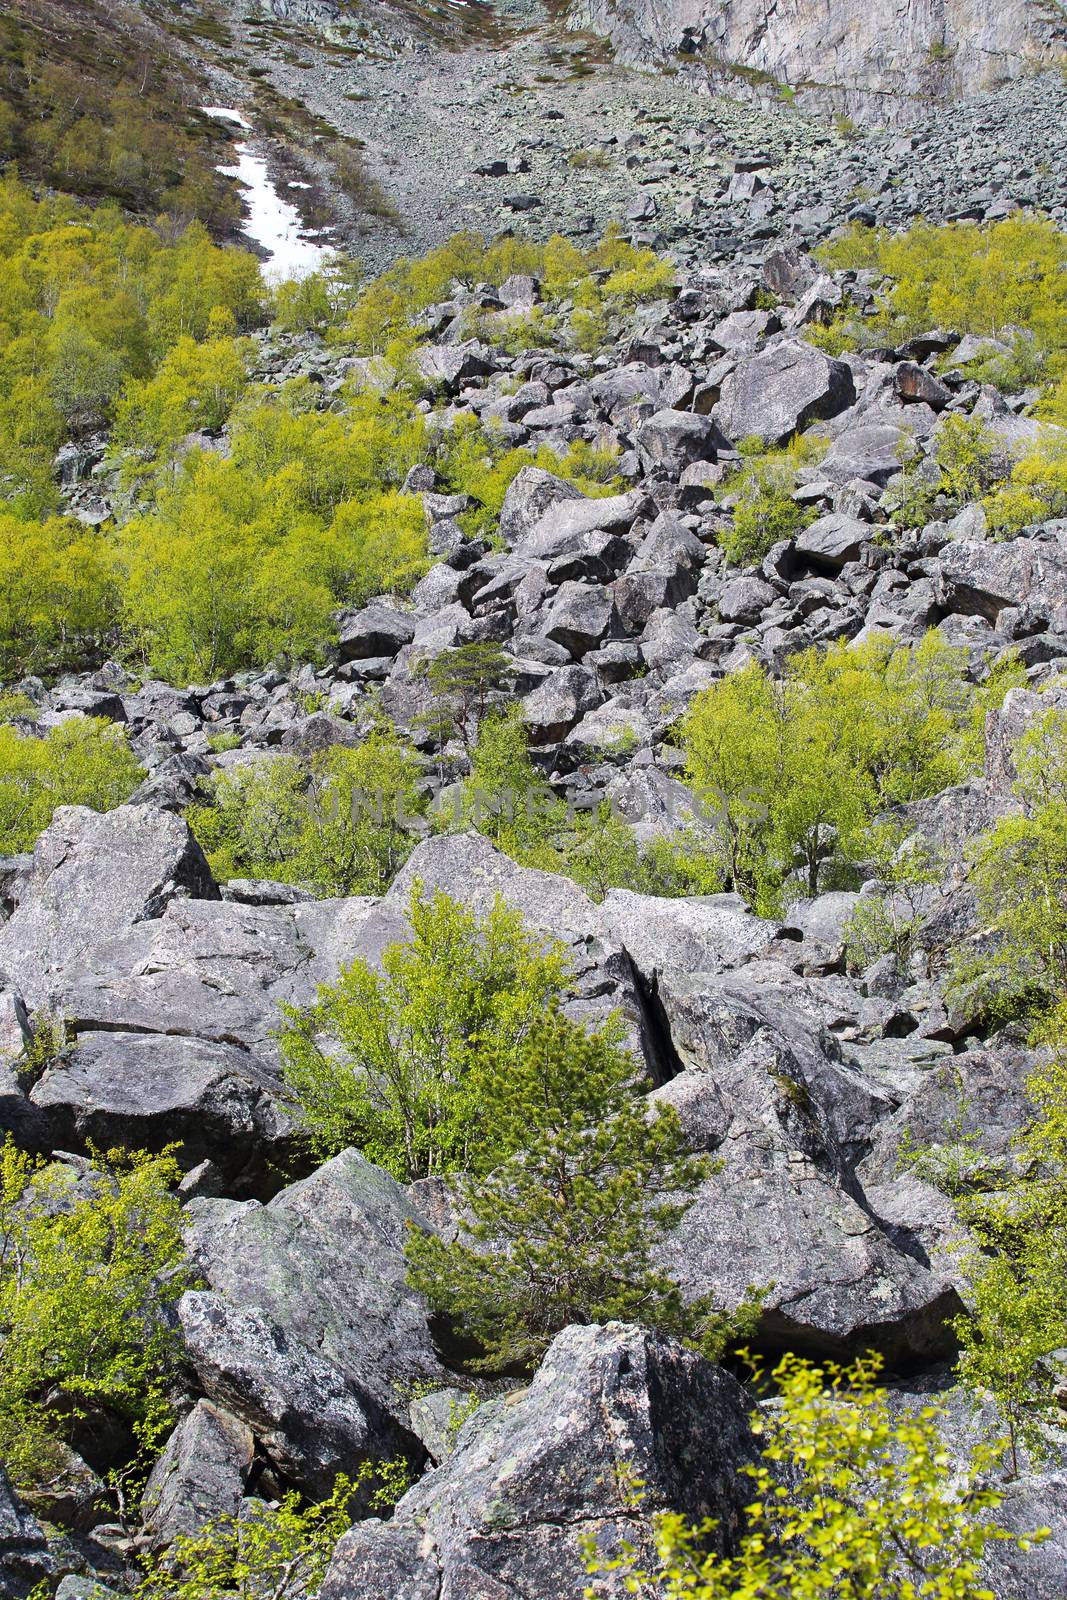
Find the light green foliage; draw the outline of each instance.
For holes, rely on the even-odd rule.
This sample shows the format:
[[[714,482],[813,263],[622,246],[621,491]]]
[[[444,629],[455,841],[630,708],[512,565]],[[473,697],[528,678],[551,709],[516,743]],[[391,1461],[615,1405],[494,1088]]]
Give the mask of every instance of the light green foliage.
[[[1013,368],[998,375],[1007,383],[1062,380],[1067,359],[1067,236],[1048,219],[1021,214],[982,228],[964,224],[934,225],[922,221],[897,235],[856,225],[820,252],[831,267],[875,269],[890,281],[877,315],[851,321],[854,334],[864,342],[895,344],[934,326],[997,339],[1012,338],[1018,351],[1020,330],[1027,342],[1025,372],[1016,358]]]
[[[831,1365],[821,1368],[790,1354],[773,1371],[780,1395],[774,1408],[765,1408],[754,1425],[764,1441],[759,1462],[743,1470],[752,1481],[752,1497],[735,1555],[721,1556],[706,1544],[714,1523],[691,1525],[680,1514],[666,1513],[656,1520],[657,1571],[635,1572],[630,1557],[602,1559],[592,1539],[585,1544],[591,1574],[622,1572],[626,1592],[671,1600],[939,1600],[993,1600],[981,1574],[983,1555],[997,1541],[1009,1541],[1026,1552],[1048,1534],[1046,1529],[1025,1536],[1004,1531],[995,1517],[1002,1496],[986,1482],[991,1459],[989,1450],[976,1450],[959,1475],[952,1472],[934,1404],[908,1414],[891,1405],[887,1391],[875,1385],[878,1363],[873,1357],[846,1369]]]
[[[534,1021],[561,992],[567,975],[562,951],[525,933],[519,916],[499,903],[482,919],[441,893],[426,897],[416,887],[409,906],[410,938],[385,949],[380,971],[358,958],[342,971],[337,983],[321,986],[315,1003],[307,1008],[286,1008],[281,1043],[285,1078],[315,1149],[325,1157],[354,1144],[376,1163],[405,1181],[462,1168],[477,1169],[499,1153],[486,1120],[485,1078],[495,1063],[515,1060]]]
[[[997,1015],[1013,1015],[1021,1010],[1039,1017],[1053,1009],[1067,993],[1067,716],[1052,710],[1029,727],[1016,748],[1017,792],[1024,810],[1000,819],[993,829],[980,837],[974,850],[972,874],[985,936],[976,956],[960,955],[955,965],[954,984]]]
[[[984,505],[989,525],[997,534],[1012,535],[1027,525],[1067,515],[1067,431],[1049,428],[1043,431],[1038,441],[1014,463],[1009,482],[985,498]]]
[[[758,440],[742,441],[740,448],[745,460],[743,465],[725,480],[719,492],[719,500],[733,507],[732,525],[719,535],[719,543],[730,562],[740,566],[758,564],[778,540],[793,538],[815,518],[815,512],[798,504],[792,497],[797,485],[796,473],[800,466],[818,462],[829,442],[822,437],[797,435],[784,450],[766,451]]]
[[[808,894],[817,894],[829,869],[865,859],[868,826],[880,810],[936,793],[963,778],[973,757],[973,704],[958,655],[934,632],[914,648],[876,639],[853,649],[844,644],[803,653],[792,660],[784,680],[775,682],[753,663],[698,696],[681,726],[690,778],[715,814],[714,827],[727,880],[765,914],[775,914],[785,885],[793,871]]]
[[[391,728],[372,733],[358,748],[332,747],[306,763],[287,755],[251,761],[220,772],[211,780],[209,801],[192,807],[186,816],[217,878],[267,878],[297,884],[325,897],[384,892],[411,852],[415,840],[409,826],[426,806],[416,787],[420,769],[415,755],[399,743]]]
[[[295,1490],[275,1504],[247,1502],[239,1515],[220,1518],[193,1535],[180,1535],[162,1556],[155,1560],[134,1592],[136,1600],[308,1600],[318,1593],[337,1541],[352,1523],[353,1510],[371,1468],[354,1479],[339,1475],[328,1499],[304,1508]],[[384,1463],[385,1469],[395,1469],[396,1463]]]
[[[294,280],[286,280],[276,286],[273,293],[274,325],[285,332],[324,331],[340,324],[353,308],[359,297],[362,270],[358,262],[349,257],[339,255],[330,259],[322,269]]]
[[[730,1324],[706,1300],[686,1307],[676,1284],[652,1264],[655,1247],[680,1218],[711,1169],[707,1158],[689,1156],[674,1108],[651,1109],[636,1092],[634,1061],[608,1031],[589,1033],[554,1011],[536,1021],[521,1051],[491,1054],[480,1088],[487,1138],[506,1158],[485,1175],[460,1179],[456,1187],[464,1230],[451,1240],[411,1228],[406,1248],[411,1282],[486,1352],[483,1365],[495,1367],[535,1366],[556,1333],[572,1323],[634,1321],[688,1338],[717,1355],[729,1336]]]
[[[717,892],[724,886],[721,864],[702,836],[691,828],[641,847],[631,827],[605,802],[593,809],[571,812],[535,768],[529,753],[527,731],[517,706],[484,718],[472,756],[471,776],[465,785],[459,822],[475,827],[521,865],[568,875],[599,901],[610,888],[619,887],[654,895],[675,896]]]
[[[168,352],[151,378],[129,379],[116,407],[112,445],[120,450],[134,450],[142,460],[151,460],[170,451],[183,436],[195,430],[221,429],[246,386],[251,350],[250,342],[226,337],[199,342],[184,334]]]
[[[5,1349],[0,1371],[0,1453],[16,1483],[27,1487],[47,1479],[60,1463],[59,1445],[71,1426],[95,1407],[104,1407],[130,1425],[139,1450],[151,1452],[171,1422],[167,1390],[177,1371],[178,1344],[169,1313],[191,1281],[184,1259],[178,1201],[171,1191],[179,1170],[170,1155],[134,1154],[95,1160],[92,1175],[77,1181],[69,1168],[40,1166],[8,1141],[0,1150],[0,1339]]]
[[[124,602],[130,632],[153,671],[173,679],[208,681],[249,662],[268,662],[280,652],[309,656],[320,650],[333,630],[333,613],[340,602],[359,605],[376,592],[407,590],[426,569],[426,527],[420,501],[398,491],[405,474],[426,450],[422,420],[401,396],[355,395],[343,414],[309,411],[306,386],[296,383],[269,399],[252,396],[233,421],[231,458],[197,451],[188,456],[173,483],[161,492],[155,514],[133,519],[122,532],[121,548],[125,571]]]
[[[990,1206],[979,1224],[974,1217],[976,1238],[982,1242],[962,1262],[970,1311],[953,1321],[961,1349],[957,1370],[960,1381],[982,1398],[991,1397],[996,1402],[998,1422],[1006,1431],[1006,1456],[1012,1478],[1018,1476],[1022,1449],[1035,1461],[1049,1454],[1041,1423],[1052,1418],[1061,1374],[1049,1355],[1062,1347],[1067,1336],[1067,1296],[1063,1287],[1064,1250],[1048,1247],[1055,1236],[1046,1226],[1027,1228],[1025,1216],[995,1218]],[[992,1246],[1006,1227],[1013,1237],[1014,1248],[997,1252]],[[1055,1219],[1061,1229],[1067,1221],[1067,1209],[1062,1209]]]
[[[0,692],[0,725],[23,719],[35,720],[38,709],[34,702],[27,694],[12,692]]]
[[[0,492],[22,516],[39,516],[55,508],[55,489],[50,476],[50,460],[67,427],[95,425],[107,420],[127,381],[148,379],[159,361],[183,334],[197,340],[250,328],[262,317],[263,289],[257,261],[244,251],[216,247],[200,224],[192,224],[170,242],[154,230],[122,222],[117,212],[106,208],[91,212],[62,197],[36,201],[12,178],[0,182],[0,480]]]
[[[45,521],[23,520],[0,510],[0,681],[33,671],[52,672],[63,669],[76,669],[116,624],[118,612],[118,584],[113,552],[105,537],[73,521],[54,517]]]
[[[864,841],[867,869],[878,883],[878,892],[859,899],[846,928],[846,954],[850,967],[860,971],[882,955],[893,955],[901,972],[907,969],[924,908],[926,890],[941,879],[943,868],[924,841],[900,823],[890,822],[869,826]]]
[[[82,805],[101,812],[122,804],[145,776],[128,746],[123,730],[101,719],[75,717],[50,730],[44,738],[19,732],[15,727],[0,725],[0,856],[29,849],[51,820],[57,806]]]
[[[982,1184],[956,1202],[971,1242],[960,1251],[969,1312],[954,1323],[961,1347],[959,1376],[979,1400],[995,1400],[998,1421],[1006,1430],[1006,1461],[1012,1477],[1019,1473],[1022,1451],[1033,1461],[1048,1456],[1048,1439],[1043,1425],[1055,1421],[1057,1392],[1062,1381],[1062,1366],[1052,1355],[1067,1346],[1067,1004],[1062,999],[1042,1023],[1037,1037],[1051,1047],[1048,1054],[1026,1083],[1034,1118],[1015,1140],[1021,1180],[1003,1182],[991,1192]]]
[[[1000,502],[1004,482],[1011,469],[1010,457],[1003,443],[976,418],[952,414],[944,419],[938,429],[933,456],[926,458],[917,444],[909,439],[902,441],[900,449],[901,472],[889,487],[885,503],[899,527],[920,527],[971,502],[983,500],[987,510]]]
[[[40,187],[59,189],[151,218],[160,217],[170,227],[195,216],[213,225],[228,226],[239,220],[240,208],[231,184],[215,170],[224,151],[217,122],[189,111],[190,77],[174,70],[173,59],[132,21],[100,13],[88,29],[64,28],[23,12],[5,17],[3,45],[4,69],[0,103],[0,157],[12,161]]]
[[[543,244],[520,238],[504,238],[487,245],[480,236],[469,232],[456,235],[444,245],[416,261],[401,260],[366,288],[349,314],[340,336],[364,354],[386,354],[409,345],[421,311],[448,298],[455,283],[469,288],[478,283],[498,285],[514,274],[532,274],[541,280],[543,302],[532,317],[504,318],[497,325],[501,339],[506,343],[517,328],[521,339],[525,323],[534,339],[562,337],[592,347],[593,330],[606,336],[620,313],[640,303],[670,297],[675,286],[673,265],[650,250],[635,248],[613,231],[591,250],[581,250],[557,234]],[[563,326],[554,312],[565,303],[573,309],[570,327]],[[483,335],[494,336],[494,325],[485,318],[478,326]]]

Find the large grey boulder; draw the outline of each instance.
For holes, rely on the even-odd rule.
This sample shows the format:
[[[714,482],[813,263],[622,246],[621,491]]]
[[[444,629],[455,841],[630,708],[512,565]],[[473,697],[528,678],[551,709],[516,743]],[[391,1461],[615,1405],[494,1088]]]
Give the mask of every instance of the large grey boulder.
[[[212,1293],[182,1312],[186,1341],[207,1393],[241,1417],[259,1434],[267,1417],[275,1435],[298,1458],[307,1456],[317,1423],[316,1386],[326,1382],[336,1398],[338,1435],[352,1447],[388,1448],[407,1427],[405,1392],[413,1383],[444,1381],[429,1331],[425,1301],[408,1286],[403,1250],[408,1226],[423,1222],[400,1184],[351,1149],[339,1155],[265,1204],[199,1199],[186,1208],[189,1255]]]
[[[1003,608],[1026,606],[1056,630],[1067,633],[1067,525],[1055,524],[1040,538],[1019,537],[997,543],[962,540],[949,543],[939,557],[940,597],[947,610],[980,615],[995,623]]]
[[[78,971],[95,947],[145,921],[159,918],[176,897],[218,899],[218,891],[204,857],[186,824],[170,813],[140,806],[124,806],[102,815],[81,807],[61,807],[36,845],[33,869],[13,916],[0,929],[0,971],[17,973],[19,990],[32,1009],[48,1005],[65,975]]]
[[[578,661],[600,644],[608,633],[612,623],[614,608],[611,594],[599,585],[569,581],[560,586],[543,617],[542,628],[544,636],[560,644]]]
[[[552,508],[571,502],[583,502],[584,498],[576,486],[541,468],[525,467],[517,474],[505,494],[498,523],[498,537],[509,549],[521,543],[531,535]]]
[[[914,434],[912,430],[889,422],[863,421],[846,428],[838,434],[819,466],[820,475],[835,484],[843,484],[858,479],[883,487],[901,471],[902,452],[913,446]]]
[[[829,1175],[797,1153],[773,1164],[752,1141],[735,1141],[732,1129],[724,1169],[708,1180],[660,1252],[660,1260],[690,1298],[713,1293],[725,1307],[738,1307],[749,1287],[765,1291],[755,1337],[773,1348],[787,1347],[816,1356],[846,1360],[875,1348],[893,1366],[919,1366],[951,1355],[956,1345],[949,1323],[963,1308],[953,1285],[899,1248],[865,1207]]]
[[[710,417],[668,408],[657,412],[641,424],[637,431],[635,440],[638,456],[646,472],[652,473],[658,470],[677,475],[691,462],[714,460],[717,450],[726,447],[726,441]]]
[[[271,1154],[280,1159],[291,1134],[291,1121],[279,1102],[279,1084],[247,1052],[227,1044],[160,1034],[91,1031],[83,1034],[41,1077],[30,1093],[31,1104],[40,1110],[53,1149],[83,1146],[159,1149],[178,1143],[181,1163],[190,1168],[210,1159],[225,1181],[246,1191],[264,1178]]]
[[[238,1514],[253,1462],[254,1438],[250,1429],[231,1413],[207,1400],[201,1400],[173,1431],[150,1475],[142,1501],[142,1519],[155,1543],[166,1546],[180,1535],[194,1535],[210,1523]]]
[[[187,1359],[201,1389],[215,1402],[241,1419],[276,1469],[312,1499],[328,1495],[339,1472],[352,1475],[364,1461],[390,1456],[411,1442],[357,1382],[346,1376],[334,1363],[256,1306],[237,1306],[215,1294],[200,1290],[185,1294],[177,1308]]]
[[[366,607],[344,618],[338,631],[338,654],[342,663],[370,658],[393,657],[414,638],[415,622],[410,615],[394,607],[377,604]]]
[[[576,665],[560,668],[522,699],[521,705],[523,718],[528,727],[530,743],[536,746],[559,743],[583,717],[603,702],[604,696],[593,675],[587,668]]]
[[[486,348],[475,341],[455,345],[423,345],[415,353],[415,364],[421,376],[432,385],[453,394],[474,381],[490,374],[493,370],[492,356]]]
[[[820,573],[837,574],[846,563],[858,558],[866,542],[872,538],[873,530],[869,525],[843,512],[830,512],[819,518],[799,534],[795,542],[796,553]]]
[[[505,1595],[541,1600],[577,1600],[588,1581],[579,1544],[583,1535],[594,1539],[604,1556],[617,1555],[624,1540],[634,1544],[638,1565],[652,1561],[648,1518],[664,1508],[716,1519],[719,1540],[728,1539],[742,1512],[747,1481],[737,1470],[755,1457],[744,1395],[734,1378],[674,1342],[622,1324],[569,1328],[557,1337],[528,1390],[485,1403],[463,1427],[449,1461],[430,1473],[403,1498],[390,1523],[359,1523],[339,1542],[320,1600],[502,1600]],[[642,1484],[641,1516],[635,1518],[628,1485]]]
[[[713,414],[718,425],[734,442],[755,435],[769,444],[781,443],[811,423],[838,415],[855,402],[856,394],[852,372],[845,363],[831,358],[802,341],[788,341],[771,346],[741,361],[724,382],[720,401]]]
[[[42,1528],[36,1519],[17,1497],[4,1470],[0,1464],[0,1592],[14,1600],[21,1600],[39,1585],[54,1579],[54,1562],[47,1545]]]

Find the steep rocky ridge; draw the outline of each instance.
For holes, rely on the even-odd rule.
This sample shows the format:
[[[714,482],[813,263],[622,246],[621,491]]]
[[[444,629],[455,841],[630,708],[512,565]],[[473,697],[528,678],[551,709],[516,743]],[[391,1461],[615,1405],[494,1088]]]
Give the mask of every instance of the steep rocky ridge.
[[[947,104],[1057,61],[1064,48],[1065,15],[1059,4],[1025,0],[990,7],[984,0],[921,0],[901,6],[882,0],[860,7],[847,0],[815,3],[809,0],[634,0],[577,0],[570,14],[578,24],[610,37],[624,60],[642,61],[650,46],[664,58],[690,58],[717,83],[742,80],[778,92],[784,85],[803,106],[836,109],[874,122],[911,120],[931,100]]]

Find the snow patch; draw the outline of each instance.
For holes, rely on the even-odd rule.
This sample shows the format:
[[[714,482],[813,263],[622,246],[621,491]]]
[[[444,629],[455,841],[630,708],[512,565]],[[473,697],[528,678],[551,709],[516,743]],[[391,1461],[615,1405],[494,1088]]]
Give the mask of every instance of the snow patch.
[[[266,252],[265,275],[275,281],[304,276],[321,268],[335,252],[331,245],[319,241],[332,230],[313,231],[305,229],[297,208],[281,196],[270,177],[266,160],[255,152],[249,142],[241,141],[235,144],[236,165],[220,165],[217,169],[222,175],[234,178],[245,191],[242,197],[246,215],[241,231]],[[250,133],[252,124],[233,108],[204,106],[205,113],[235,124]],[[309,187],[293,183],[290,187]]]

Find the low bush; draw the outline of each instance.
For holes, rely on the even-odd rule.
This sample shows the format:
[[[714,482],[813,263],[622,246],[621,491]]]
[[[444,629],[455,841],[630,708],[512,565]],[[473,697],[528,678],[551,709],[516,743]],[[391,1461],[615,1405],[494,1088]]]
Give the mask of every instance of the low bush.
[[[784,450],[767,451],[757,439],[742,441],[740,447],[745,463],[722,483],[718,499],[732,507],[732,524],[719,535],[718,541],[729,561],[738,566],[757,565],[777,541],[794,538],[817,515],[813,509],[800,505],[793,497],[797,484],[797,470],[804,465],[817,463],[829,445],[821,436],[797,435]]]
[[[316,1002],[307,1008],[285,1008],[281,1045],[286,1081],[314,1149],[324,1157],[353,1145],[404,1182],[463,1168],[476,1171],[505,1155],[487,1118],[485,1079],[496,1064],[514,1061],[535,1021],[563,991],[567,971],[561,950],[525,933],[519,916],[499,903],[482,919],[442,893],[426,897],[416,888],[409,905],[410,938],[385,949],[380,969],[359,958],[344,969],[336,983],[320,986]]]
[[[398,743],[391,729],[373,734],[358,748],[331,747],[306,764],[289,755],[253,760],[218,773],[209,781],[209,799],[190,808],[186,816],[217,878],[267,878],[297,884],[325,897],[384,892],[409,855],[416,839],[411,826],[426,806],[417,786],[418,758]]]
[[[133,1154],[95,1159],[90,1174],[78,1179],[71,1168],[38,1164],[7,1142],[0,1150],[0,1333],[5,1356],[0,1368],[0,1454],[17,1485],[30,1489],[63,1473],[62,1445],[95,1411],[110,1413],[130,1430],[131,1452],[150,1460],[172,1422],[169,1397],[181,1354],[172,1311],[192,1280],[183,1251],[180,1205],[172,1189],[180,1173],[170,1155]]]
[[[129,748],[122,728],[101,719],[75,717],[48,731],[44,738],[0,724],[0,856],[30,849],[59,806],[80,805],[102,812],[124,803],[145,775]]]
[[[994,1453],[980,1446],[968,1455],[958,1474],[946,1470],[948,1456],[937,1405],[904,1412],[874,1380],[879,1367],[875,1359],[859,1360],[851,1368],[818,1365],[788,1354],[772,1373],[778,1389],[775,1405],[762,1408],[753,1424],[764,1445],[758,1463],[741,1469],[752,1482],[751,1498],[729,1554],[721,1554],[713,1521],[692,1524],[675,1512],[662,1513],[653,1525],[658,1560],[655,1572],[637,1571],[632,1548],[619,1556],[598,1550],[595,1535],[584,1542],[590,1572],[596,1576],[621,1573],[631,1592],[679,1600],[865,1600],[922,1595],[930,1600],[988,1600],[982,1560],[997,1542],[1009,1542],[1025,1553],[1047,1537],[1048,1529],[1026,1534],[1008,1531],[996,1517],[1003,1495],[988,1481]]]

